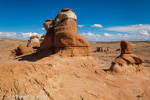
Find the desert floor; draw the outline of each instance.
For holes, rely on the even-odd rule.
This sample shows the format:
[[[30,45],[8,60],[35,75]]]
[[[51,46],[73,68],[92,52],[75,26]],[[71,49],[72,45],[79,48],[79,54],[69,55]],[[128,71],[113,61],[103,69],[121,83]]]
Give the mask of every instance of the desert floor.
[[[19,44],[27,44],[27,41],[23,40],[6,38],[0,38],[0,96],[0,100],[7,100],[7,93],[21,94],[38,93],[45,94],[48,96],[48,100],[150,100],[150,46],[150,42],[132,42],[133,49],[133,53],[143,58],[144,60],[144,69],[142,73],[135,73],[120,75],[113,75],[108,73],[106,74],[102,71],[101,71],[96,67],[97,65],[106,71],[111,66],[111,62],[121,53],[115,50],[120,48],[120,42],[111,42],[100,43],[90,42],[91,47],[92,51],[96,50],[96,47],[110,47],[110,50],[107,52],[94,52],[93,53],[93,57],[87,57],[65,58],[60,58],[54,57],[44,59],[41,61],[36,61],[20,60],[19,57],[10,57],[11,50],[12,50]],[[42,99],[33,99],[36,100],[42,100]],[[92,59],[94,58],[97,63]],[[29,98],[24,100],[30,100]],[[21,100],[19,99],[13,99],[16,100]],[[43,99],[43,100],[47,100],[47,99]]]
[[[93,54],[94,59],[99,63],[101,68],[103,69],[107,69],[111,66],[111,62],[114,60],[115,60],[116,57],[120,55],[120,51],[117,51],[115,50],[120,48],[120,42],[104,42],[102,43],[90,42],[90,44],[92,51],[96,50],[96,47],[110,47],[109,51],[107,52],[92,52]],[[10,58],[9,56],[11,52],[11,50],[13,50],[17,45],[22,44],[26,45],[27,43],[27,41],[25,40],[14,39],[8,38],[0,38],[0,60],[1,62],[3,58],[4,59]],[[144,65],[146,67],[150,67],[150,44],[149,40],[148,42],[140,42],[136,41],[138,42],[132,42],[133,50],[133,54],[135,54],[143,58],[144,60],[143,66]]]

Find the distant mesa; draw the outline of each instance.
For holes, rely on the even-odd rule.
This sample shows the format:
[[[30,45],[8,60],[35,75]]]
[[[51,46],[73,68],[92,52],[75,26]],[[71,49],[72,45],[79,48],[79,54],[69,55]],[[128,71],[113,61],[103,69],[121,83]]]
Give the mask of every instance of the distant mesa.
[[[114,73],[127,73],[138,72],[142,71],[143,67],[142,63],[145,61],[140,57],[136,56],[138,55],[132,54],[132,42],[127,42],[129,41],[122,40],[120,44],[121,49],[121,53],[120,56],[118,56],[113,62],[112,60],[112,64],[109,70]]]

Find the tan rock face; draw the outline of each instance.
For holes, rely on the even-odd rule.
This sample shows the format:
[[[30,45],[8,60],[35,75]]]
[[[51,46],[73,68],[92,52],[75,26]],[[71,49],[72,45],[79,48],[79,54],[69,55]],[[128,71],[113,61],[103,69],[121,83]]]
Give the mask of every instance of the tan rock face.
[[[34,35],[29,38],[31,39],[38,38],[39,40],[39,36],[38,35]]]
[[[61,23],[55,27],[54,32],[55,30],[54,43],[55,47],[71,47],[69,46],[73,47],[71,46],[76,46],[76,36],[77,32],[76,27],[77,29],[76,21],[73,19],[67,19],[65,20]]]
[[[41,44],[39,52],[38,51],[39,56],[51,56],[49,55],[54,54],[54,31],[53,27],[50,27],[47,31],[45,38]]]
[[[145,61],[140,57],[139,57],[134,54],[132,54],[132,43],[124,40],[122,40],[120,44],[121,48],[121,55],[117,57],[113,62],[112,60],[112,64],[109,70],[111,70],[113,72],[122,73],[127,72],[131,72],[129,73],[134,72],[141,71],[143,69],[143,65],[141,64]]]
[[[17,56],[25,54],[29,51],[29,48],[27,46],[23,45],[19,45],[12,53],[10,56]]]
[[[28,41],[27,47],[32,48],[36,47],[40,47],[40,43],[39,36],[37,35],[33,36],[35,35],[31,36],[29,40]]]
[[[65,8],[61,10],[58,14],[55,19],[55,24],[57,25],[61,23],[61,21],[65,20],[66,19],[72,19],[77,20],[77,16],[75,14],[72,9]]]
[[[47,31],[44,41],[41,44],[40,50],[39,52],[40,54],[38,55],[42,55],[41,51],[42,52],[44,52],[46,51],[48,55],[46,56],[49,56],[51,54],[55,54],[61,56],[90,56],[91,54],[91,49],[89,44],[87,40],[83,37],[77,33],[77,24],[76,22],[77,18],[75,14],[71,9],[66,8],[62,10],[58,13],[58,14],[55,19],[55,23],[56,26],[52,26],[46,29],[46,26],[45,28]],[[46,20],[45,23],[48,22],[49,22],[49,25],[52,22],[54,22],[53,20]],[[45,25],[47,24],[43,24],[43,26]]]
[[[40,43],[42,43],[43,42],[46,35],[47,34],[43,34],[40,39]]]
[[[49,28],[54,26],[54,21],[52,19],[48,19],[44,21],[46,22],[43,23],[43,26],[46,30],[46,32]]]
[[[121,54],[131,54],[132,52],[132,42],[127,42],[129,41],[122,40],[120,44],[121,48]]]

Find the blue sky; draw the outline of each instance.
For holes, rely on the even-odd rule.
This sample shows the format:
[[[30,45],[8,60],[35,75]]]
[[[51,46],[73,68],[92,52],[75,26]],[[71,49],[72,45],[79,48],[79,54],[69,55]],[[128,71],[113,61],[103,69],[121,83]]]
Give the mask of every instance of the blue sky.
[[[0,37],[10,37],[14,38],[27,39],[32,35],[36,35],[36,34],[40,35],[46,33],[46,31],[42,29],[43,27],[43,22],[47,19],[49,18],[54,19],[60,10],[64,8],[71,8],[76,13],[77,17],[77,32],[83,36],[90,41],[119,41],[123,39],[128,40],[138,41],[139,40],[143,41],[144,40],[150,40],[150,0],[54,0],[0,0]]]

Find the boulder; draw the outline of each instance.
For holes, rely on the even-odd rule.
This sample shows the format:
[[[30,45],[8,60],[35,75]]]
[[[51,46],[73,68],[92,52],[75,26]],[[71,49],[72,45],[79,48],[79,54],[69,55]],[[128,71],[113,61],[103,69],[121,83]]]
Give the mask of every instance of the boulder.
[[[121,49],[121,53],[120,56],[118,56],[113,62],[112,60],[112,64],[109,70],[110,71],[114,73],[114,72],[117,73],[121,73],[121,74],[125,73],[129,73],[138,72],[142,71],[143,67],[142,63],[145,61],[140,57],[136,56],[138,55],[132,54],[132,43],[124,40],[122,40],[120,44]]]
[[[28,41],[27,47],[32,48],[39,48],[40,47],[40,43],[39,36],[37,35],[33,36],[35,35],[31,36],[29,40]]]
[[[123,40],[122,40],[120,44],[121,50],[121,54],[131,54],[132,52],[132,42],[127,41]]]
[[[23,45],[20,44],[18,47],[13,50],[11,55],[9,56],[19,56],[27,53],[28,51],[29,53],[29,49],[30,50],[27,46]]]

